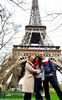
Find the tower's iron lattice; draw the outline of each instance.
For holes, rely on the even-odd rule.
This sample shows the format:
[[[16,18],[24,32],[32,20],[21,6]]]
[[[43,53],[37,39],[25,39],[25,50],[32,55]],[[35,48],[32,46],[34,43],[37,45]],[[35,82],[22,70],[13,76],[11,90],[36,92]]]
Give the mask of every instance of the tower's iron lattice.
[[[38,0],[33,0],[32,3],[31,13],[30,18],[29,25],[42,25],[41,22],[40,14],[39,11]]]

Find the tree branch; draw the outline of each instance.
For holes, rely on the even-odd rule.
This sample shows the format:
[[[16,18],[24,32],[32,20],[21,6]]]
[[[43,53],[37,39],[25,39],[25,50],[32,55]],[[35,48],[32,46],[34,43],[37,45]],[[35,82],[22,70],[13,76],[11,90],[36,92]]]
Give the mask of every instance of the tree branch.
[[[20,4],[25,4],[26,6],[26,3],[25,2],[21,2],[17,3],[13,0],[9,0],[12,2],[23,10],[26,11],[28,9],[24,9],[21,5],[20,7]]]

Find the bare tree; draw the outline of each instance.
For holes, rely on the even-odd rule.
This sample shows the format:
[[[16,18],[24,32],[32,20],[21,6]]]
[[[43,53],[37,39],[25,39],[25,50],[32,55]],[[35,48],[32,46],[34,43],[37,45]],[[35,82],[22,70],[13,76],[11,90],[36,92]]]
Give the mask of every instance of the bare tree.
[[[6,8],[4,8],[0,5],[1,10],[0,10],[0,51],[9,41],[11,41],[15,34],[17,33],[20,27],[20,25],[16,25],[14,22],[11,22],[10,18],[11,18],[13,13],[9,13]],[[10,36],[9,35],[10,35]],[[9,37],[8,37],[9,36]]]
[[[23,10],[25,10],[23,11],[27,10],[22,7],[24,3],[25,6],[27,4],[23,1],[25,0],[17,0],[17,2],[14,1],[16,0],[9,0],[12,2]]]
[[[17,25],[12,20],[11,18],[12,18],[12,15],[14,14],[8,11],[6,8],[6,7],[2,7],[2,5],[0,5],[0,54],[2,53],[2,50],[4,53],[5,54],[4,60],[8,53],[9,54],[8,50],[7,50],[9,43],[14,39],[16,34],[19,32],[19,29],[20,29],[21,25]],[[2,58],[0,57],[0,60],[2,60]],[[5,49],[6,49],[6,52]],[[2,56],[0,55],[0,56]],[[2,54],[3,55],[3,54]]]
[[[7,57],[8,53],[9,55],[11,51],[7,52],[8,50],[9,45],[11,45],[12,44],[13,46],[12,40],[13,40],[18,33],[20,29],[21,25],[17,25],[12,21],[12,17],[13,13],[8,11],[6,8],[6,6],[4,7],[3,8],[1,4],[0,6],[0,60],[3,61],[4,61],[5,57]],[[27,10],[26,7],[27,9],[26,3],[27,5],[26,0],[8,0],[6,1],[10,3],[8,4],[13,4],[25,11]],[[4,53],[4,57],[1,57],[2,56],[2,52],[1,51],[5,52]],[[17,35],[17,37],[18,37],[18,36]],[[2,51],[2,49],[3,49],[3,50]]]
[[[60,12],[55,13],[57,12],[54,13],[47,13],[46,11],[46,16],[43,16],[42,19],[43,19],[49,22],[50,25],[54,25],[52,26],[55,27],[51,30],[49,31],[54,31],[58,29],[58,28],[62,26],[62,13]],[[46,20],[46,19],[47,19],[48,20]],[[55,24],[53,24],[53,23],[54,23]]]
[[[27,0],[6,0],[9,2],[10,1],[18,7],[25,11],[28,10],[27,5],[27,3],[28,5]]]

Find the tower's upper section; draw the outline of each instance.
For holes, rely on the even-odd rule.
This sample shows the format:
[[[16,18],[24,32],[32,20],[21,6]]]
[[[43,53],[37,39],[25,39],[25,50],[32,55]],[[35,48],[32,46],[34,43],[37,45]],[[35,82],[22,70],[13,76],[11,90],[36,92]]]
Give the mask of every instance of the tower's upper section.
[[[42,25],[41,22],[40,15],[39,11],[38,0],[32,0],[32,5],[30,18],[29,25],[33,25],[37,26],[38,24],[38,26]]]

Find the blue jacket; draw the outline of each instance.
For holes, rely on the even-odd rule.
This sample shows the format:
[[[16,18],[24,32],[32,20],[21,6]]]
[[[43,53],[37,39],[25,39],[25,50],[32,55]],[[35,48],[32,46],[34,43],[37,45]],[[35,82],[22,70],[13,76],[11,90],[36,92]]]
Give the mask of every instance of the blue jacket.
[[[52,73],[55,74],[55,66],[53,62],[52,62],[50,58],[44,58],[42,61],[43,67],[45,72],[45,76],[50,76],[48,75]]]

